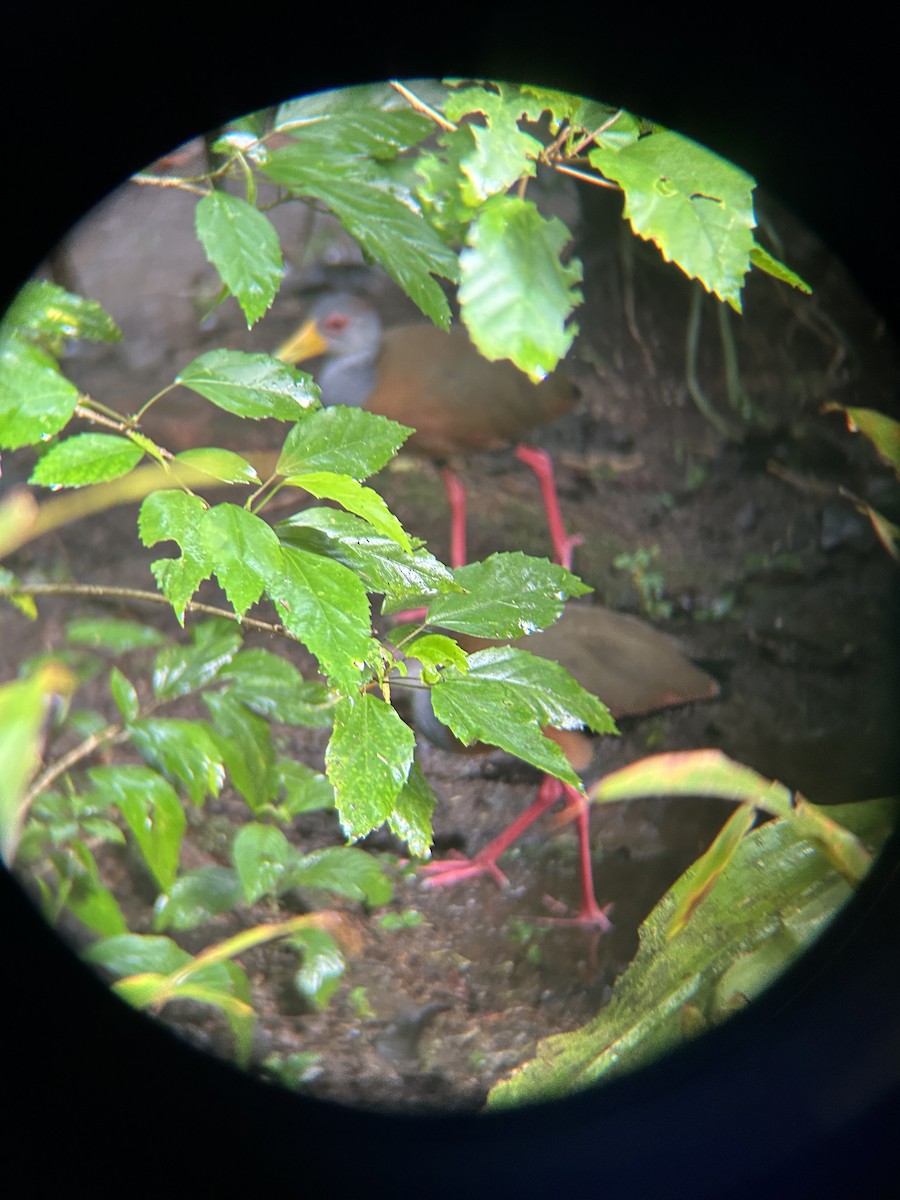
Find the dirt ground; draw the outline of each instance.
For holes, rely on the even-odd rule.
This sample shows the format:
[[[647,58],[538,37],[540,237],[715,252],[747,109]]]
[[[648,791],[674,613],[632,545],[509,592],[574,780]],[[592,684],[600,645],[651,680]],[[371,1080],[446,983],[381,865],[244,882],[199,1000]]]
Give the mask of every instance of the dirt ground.
[[[867,524],[836,491],[841,484],[885,509],[898,500],[889,475],[837,416],[820,413],[826,400],[896,412],[898,354],[838,263],[774,204],[761,206],[779,254],[814,287],[808,299],[764,277],[749,281],[743,318],[731,319],[745,391],[757,413],[744,441],[726,441],[696,408],[686,386],[684,349],[691,291],[681,273],[627,235],[611,199],[580,191],[565,195],[585,271],[581,330],[569,370],[582,392],[578,412],[532,439],[554,451],[564,515],[570,531],[585,535],[573,564],[603,604],[640,613],[641,597],[615,556],[654,545],[672,615],[660,623],[722,682],[717,700],[621,723],[622,736],[598,744],[591,779],[657,750],[713,746],[822,803],[882,795],[895,782],[896,702],[891,618],[895,570]],[[660,799],[593,812],[592,845],[599,897],[612,903],[613,932],[605,935],[544,923],[547,896],[577,904],[576,847],[573,831],[543,820],[502,860],[510,888],[486,880],[433,890],[399,860],[400,844],[378,833],[364,844],[389,859],[396,894],[385,910],[352,911],[362,942],[333,1001],[323,1012],[308,1009],[292,985],[297,955],[275,945],[244,955],[259,1018],[253,1070],[273,1056],[307,1055],[297,1086],[305,1093],[360,1106],[477,1111],[493,1083],[532,1055],[538,1038],[579,1026],[596,1014],[636,950],[638,925],[670,884],[709,842],[729,812],[725,805]],[[130,185],[112,199],[51,264],[59,281],[104,303],[126,333],[121,346],[77,348],[64,368],[94,398],[123,409],[144,401],[193,356],[216,345],[272,350],[309,306],[303,286],[346,277],[377,295],[388,324],[410,316],[408,305],[387,282],[362,271],[331,227],[295,206],[282,232],[296,255],[291,275],[271,314],[249,335],[233,303],[199,322],[214,286],[192,234],[190,198]],[[454,757],[425,744],[420,758],[441,802],[435,815],[435,853],[477,851],[533,798],[537,774],[499,753],[480,759]],[[20,573],[151,588],[150,560],[136,540],[134,507],[76,524],[25,549],[14,566]],[[500,549],[549,554],[546,530],[531,475],[505,453],[473,457],[461,468],[470,492],[469,552],[474,560]],[[165,608],[47,601],[36,625],[4,612],[0,678],[13,677],[23,657],[60,644],[62,623],[79,613],[104,612],[177,628]],[[434,466],[404,460],[375,482],[406,527],[446,558],[448,512]],[[167,444],[248,447],[246,427],[177,392],[150,428]],[[240,796],[228,788],[190,817],[183,860],[191,865],[228,863],[223,849],[249,813]],[[134,855],[110,849],[101,862],[134,931],[150,931],[155,890]],[[194,1044],[228,1057],[232,1046],[223,1020],[181,1002],[161,1015]],[[727,413],[721,345],[711,305],[706,303],[698,370],[713,406]],[[276,913],[262,902],[176,939],[192,952]],[[290,838],[305,851],[342,841],[333,812],[297,818]],[[284,729],[288,751],[321,769],[326,732]],[[422,916],[417,926],[385,930],[381,917],[413,910]],[[278,426],[259,424],[250,431],[255,447],[277,447]],[[281,646],[303,670],[312,669],[300,651]],[[199,597],[215,604],[221,595],[207,584]]]

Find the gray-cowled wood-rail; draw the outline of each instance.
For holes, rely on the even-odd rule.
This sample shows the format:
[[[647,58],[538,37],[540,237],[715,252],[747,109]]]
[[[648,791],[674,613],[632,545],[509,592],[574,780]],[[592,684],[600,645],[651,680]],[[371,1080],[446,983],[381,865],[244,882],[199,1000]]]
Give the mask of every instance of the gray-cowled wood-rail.
[[[383,329],[379,315],[366,299],[346,293],[332,293],[319,298],[302,327],[278,349],[275,357],[292,364],[322,355],[326,359],[318,377],[324,403],[359,406],[415,428],[405,447],[440,462],[467,452],[498,449],[516,441],[526,433],[571,411],[577,399],[577,391],[559,370],[537,385],[508,361],[489,361],[479,354],[460,325],[448,333],[424,322]],[[562,525],[549,457],[544,452],[520,445],[516,455],[534,471],[540,485],[557,558],[562,562],[569,560],[574,539],[567,538]],[[451,566],[465,563],[465,491],[459,479],[444,464],[443,475],[451,510]]]
[[[689,702],[714,698],[720,692],[717,680],[688,659],[677,641],[641,619],[582,602],[570,602],[554,626],[513,643],[518,647],[562,663],[583,687],[603,699],[614,717],[634,716]],[[502,883],[505,879],[496,861],[521,834],[559,799],[565,800],[577,823],[580,847],[581,906],[574,923],[609,928],[609,922],[594,893],[589,841],[587,805],[578,791],[551,776],[545,776],[534,803],[470,860],[449,859],[422,867],[431,884],[448,884],[485,874]],[[465,749],[434,716],[428,690],[415,689],[412,700],[414,725],[430,740],[444,749],[461,751]],[[595,740],[578,731],[545,729],[545,733],[557,741],[579,775],[589,770],[594,754]],[[459,642],[470,652],[492,643],[460,637]]]

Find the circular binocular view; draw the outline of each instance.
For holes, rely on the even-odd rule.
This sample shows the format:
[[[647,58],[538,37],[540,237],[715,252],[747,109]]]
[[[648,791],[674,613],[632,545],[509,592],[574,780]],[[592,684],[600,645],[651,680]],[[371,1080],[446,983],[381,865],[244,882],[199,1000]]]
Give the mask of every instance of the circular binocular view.
[[[900,438],[897,351],[839,262],[741,168],[646,116],[542,87],[476,80],[404,80],[308,95],[233,121],[147,165],[94,210],[41,262],[0,323],[0,848],[5,863],[50,924],[120,997],[200,1049],[293,1092],[372,1110],[481,1113],[559,1097],[618,1078],[727,1020],[765,990],[851,900],[894,826],[896,737],[888,595],[900,555]]]

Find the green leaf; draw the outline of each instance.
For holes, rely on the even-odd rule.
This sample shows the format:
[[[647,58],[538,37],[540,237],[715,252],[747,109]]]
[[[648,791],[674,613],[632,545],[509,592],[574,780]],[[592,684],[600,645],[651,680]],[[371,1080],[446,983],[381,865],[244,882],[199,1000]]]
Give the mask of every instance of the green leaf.
[[[294,979],[298,992],[319,1009],[326,1007],[337,988],[346,966],[345,959],[333,937],[324,929],[310,928],[301,931],[291,939],[291,945],[303,953],[303,964]]]
[[[806,294],[811,294],[813,289],[799,275],[775,258],[755,241],[750,252],[751,264],[764,272]]]
[[[163,891],[168,891],[176,879],[181,842],[186,826],[185,815],[174,789],[160,775],[145,766],[123,766],[93,768],[89,773],[92,783],[102,799],[111,799],[122,813],[147,865]]]
[[[755,245],[752,231],[756,224],[751,196],[756,182],[749,174],[689,139],[669,131],[661,131],[617,150],[602,147],[589,152],[589,160],[604,176],[620,184],[625,193],[624,214],[636,234],[655,243],[666,260],[676,262],[689,278],[698,278],[705,288],[740,312],[742,284],[751,265],[751,252]]]
[[[470,124],[475,148],[461,160],[461,168],[466,179],[462,194],[465,203],[474,207],[495,194],[504,192],[521,178],[535,176],[536,161],[543,149],[542,142],[519,128],[518,119],[526,113],[526,109],[534,109],[534,120],[539,114],[539,105],[525,99],[516,89],[498,85],[498,92],[477,88],[470,88],[453,93],[448,97],[445,113],[454,122],[471,112],[480,112],[488,119],[484,125]]]
[[[193,929],[210,921],[212,917],[230,911],[241,901],[241,887],[235,872],[228,868],[211,866],[195,869],[179,876],[168,893],[159,897],[154,908],[154,928],[158,931],[170,929],[180,932]]]
[[[175,455],[175,461],[207,474],[211,477],[226,483],[237,484],[260,483],[259,477],[254,467],[241,456],[229,450],[219,448],[205,447],[183,451]]]
[[[109,682],[110,692],[116,705],[125,721],[131,721],[135,719],[140,709],[140,702],[135,688],[121,671],[114,666],[110,671]]]
[[[412,547],[408,536],[397,519],[390,511],[381,496],[373,490],[363,486],[348,476],[326,471],[291,476],[286,480],[291,485],[302,488],[319,498],[333,500],[364,519],[377,531],[396,541],[408,553],[412,553]]]
[[[201,637],[202,625],[194,630],[195,643],[189,646],[181,645],[168,646],[160,652],[155,661],[153,675],[154,692],[158,698],[167,700],[201,690],[214,680],[222,669],[232,661],[242,644],[241,633],[235,629],[217,631],[210,637]]]
[[[191,956],[168,937],[128,933],[105,938],[87,947],[82,955],[86,961],[104,969],[119,977],[146,972],[151,972],[167,975],[182,968],[191,961]]]
[[[270,727],[264,719],[251,712],[234,697],[226,693],[206,692],[203,698],[213,717],[213,736],[235,787],[255,812],[271,799],[269,783],[270,772],[275,760]]]
[[[308,647],[318,660],[323,671],[342,689],[350,690],[359,683],[362,666],[372,649],[369,604],[362,586],[356,576],[343,565],[293,547],[283,546],[283,573],[278,580],[268,582],[267,591],[285,627]]]
[[[426,670],[422,672],[426,683],[434,682],[437,677],[435,668],[450,664],[463,673],[468,670],[468,657],[454,640],[443,635],[427,634],[417,638],[404,647],[404,656],[418,659]]]
[[[121,333],[112,318],[98,302],[72,293],[46,280],[31,280],[20,290],[0,323],[0,335],[13,330],[30,335],[39,335],[54,348],[65,339],[113,342],[121,339]]]
[[[42,746],[42,730],[48,701],[53,694],[70,694],[75,682],[64,668],[51,662],[39,670],[32,678],[0,686],[0,856],[10,866],[16,852],[22,825],[21,801],[27,784],[39,764]]]
[[[139,534],[144,545],[149,547],[163,540],[175,540],[183,552],[178,559],[160,559],[151,564],[151,569],[163,593],[172,605],[179,622],[183,625],[185,607],[201,582],[210,576],[216,564],[208,556],[201,533],[202,523],[207,507],[199,497],[175,490],[164,490],[152,493],[143,500],[139,515]]]
[[[429,118],[406,107],[391,112],[373,106],[371,90],[364,86],[355,88],[334,90],[290,101],[282,105],[276,117],[275,129],[285,132],[302,130],[303,144],[308,148],[317,144],[328,150],[348,155],[369,156],[378,159],[388,159],[422,141],[434,131],[434,125]]]
[[[571,345],[578,328],[564,324],[582,296],[575,286],[582,278],[582,266],[577,258],[564,265],[560,256],[571,235],[558,218],[544,218],[533,203],[514,196],[495,196],[484,204],[469,229],[466,248],[460,256],[461,281],[459,295],[463,318],[474,344],[488,360],[508,358],[538,383],[554,370]]]
[[[312,139],[308,148],[300,144],[275,151],[263,169],[269,177],[299,195],[320,200],[327,205],[368,257],[375,261],[413,300],[426,316],[445,329],[449,327],[450,313],[445,294],[432,276],[438,275],[454,281],[458,278],[457,258],[424,219],[401,200],[362,178],[359,158],[337,147],[329,151],[327,142],[314,143]]]
[[[336,472],[360,481],[377,472],[392,459],[413,430],[386,417],[355,408],[336,405],[313,412],[295,425],[288,434],[276,468],[281,475],[289,476],[320,471]]]
[[[224,503],[207,510],[203,517],[200,532],[205,561],[214,563],[215,574],[235,612],[241,616],[259,599],[268,580],[280,574],[282,561],[281,547],[271,527],[259,517],[233,504]]]
[[[430,784],[416,761],[414,761],[407,779],[394,804],[393,810],[388,819],[389,828],[407,844],[411,855],[418,858],[428,857],[433,839],[432,816],[436,803],[436,798]]]
[[[234,863],[246,903],[253,904],[263,895],[277,896],[288,885],[289,874],[299,857],[282,832],[275,827],[258,824],[247,824],[235,836],[232,853]]]
[[[537,1057],[491,1090],[489,1107],[501,1107],[566,1095],[577,1089],[624,1074],[687,1040],[690,1028],[719,1022],[769,984],[786,963],[814,941],[853,893],[847,881],[784,819],[773,820],[744,837],[715,887],[680,936],[670,938],[668,932],[675,912],[696,889],[697,863],[687,869],[641,926],[638,955],[616,983],[611,1001],[594,1020],[575,1032],[556,1036],[539,1043]],[[896,801],[874,801],[831,808],[830,812],[859,836],[872,851],[877,850],[892,832],[897,812]],[[688,1011],[698,1015],[699,1021],[686,1022]]]
[[[229,693],[253,711],[266,718],[287,724],[314,727],[328,727],[331,723],[331,711],[334,701],[328,689],[320,683],[305,680],[295,666],[284,658],[262,648],[241,650],[218,677],[226,683]]]
[[[266,216],[246,201],[221,190],[214,190],[199,200],[195,215],[197,235],[203,246],[208,259],[216,268],[229,291],[237,298],[250,328],[269,308],[279,288],[284,269],[279,238],[275,228]]]
[[[319,888],[372,905],[379,905],[388,902],[392,895],[392,885],[382,868],[370,853],[350,847],[332,847],[300,857],[290,872],[290,886]]]
[[[27,345],[16,337],[0,339],[0,449],[15,449],[28,445],[36,445],[62,430],[73,415],[79,399],[78,389],[61,375],[53,359],[35,347]]]
[[[543,726],[565,729],[587,726],[597,732],[615,733],[615,725],[606,706],[579,686],[559,664],[507,645],[470,654],[468,671],[464,675],[449,667],[431,690],[431,700],[435,716],[466,746],[481,742],[497,746],[580,789],[580,781],[560,748],[540,732]]]
[[[494,554],[484,561],[456,569],[453,573],[455,580],[467,590],[465,595],[444,595],[433,602],[429,609],[429,624],[442,626],[457,632],[492,638],[517,638],[547,627],[561,615],[566,598],[585,594],[591,589],[565,568],[542,559],[533,558],[519,552]]]
[[[202,804],[207,794],[218,796],[224,781],[224,766],[222,756],[209,726],[204,721],[160,718],[148,718],[131,723],[129,730],[136,749],[147,764],[160,771],[173,783],[181,782],[194,804]]]
[[[333,808],[335,803],[333,786],[326,776],[299,762],[281,757],[273,766],[270,790],[273,794],[283,793],[276,807],[279,818],[288,821],[302,813]]]
[[[297,421],[306,409],[318,403],[318,390],[308,375],[263,354],[250,354],[234,350],[218,349],[199,356],[180,372],[175,381],[204,397],[221,409],[249,419],[273,418],[284,421]]]
[[[411,556],[392,538],[376,534],[370,524],[348,513],[324,507],[305,509],[275,526],[279,537],[313,553],[326,555],[352,569],[368,592],[385,594],[401,608],[406,598],[412,596],[432,598],[444,592],[463,592],[463,587],[455,581],[450,570],[425,549],[416,549]]]
[[[97,880],[91,880],[84,888],[74,888],[68,899],[67,906],[81,923],[102,937],[114,936],[128,932],[128,926],[117,901],[112,893]]]
[[[156,646],[165,643],[166,639],[158,629],[133,621],[111,618],[79,618],[66,623],[65,636],[68,642],[107,650],[117,655],[124,654],[137,649]]]
[[[900,477],[900,422],[874,409],[859,407],[848,407],[831,402],[823,406],[823,411],[838,411],[845,415],[849,432],[854,433],[861,432],[872,444],[883,461]]]
[[[694,864],[695,870],[692,887],[686,891],[681,901],[674,911],[667,935],[671,937],[681,933],[699,906],[712,890],[716,882],[733,857],[742,839],[753,826],[756,815],[752,805],[740,805],[707,850]]]
[[[119,478],[133,469],[143,456],[143,450],[131,440],[117,436],[95,433],[85,433],[71,437],[51,448],[41,457],[31,475],[29,482],[56,489],[64,486],[79,487]]]
[[[326,754],[326,769],[335,790],[336,804],[342,828],[349,838],[357,840],[383,824],[392,813],[398,796],[409,775],[415,748],[415,735],[390,705],[367,692],[358,699],[342,699],[335,708],[335,726]]]

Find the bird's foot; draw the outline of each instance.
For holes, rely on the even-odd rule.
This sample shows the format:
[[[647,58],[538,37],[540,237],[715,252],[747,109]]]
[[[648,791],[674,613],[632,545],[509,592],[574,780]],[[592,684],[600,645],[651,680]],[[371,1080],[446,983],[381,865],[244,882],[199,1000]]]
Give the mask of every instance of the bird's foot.
[[[426,876],[425,882],[426,886],[450,886],[466,880],[486,875],[490,876],[497,884],[503,887],[508,886],[508,880],[497,864],[495,858],[482,852],[470,859],[460,856],[426,864],[419,868],[421,874]]]
[[[542,923],[591,929],[598,929],[603,933],[612,931],[614,926],[608,916],[614,907],[612,901],[600,907],[592,896],[583,901],[578,912],[574,914],[560,901],[545,894],[544,903],[555,915],[538,919]]]

